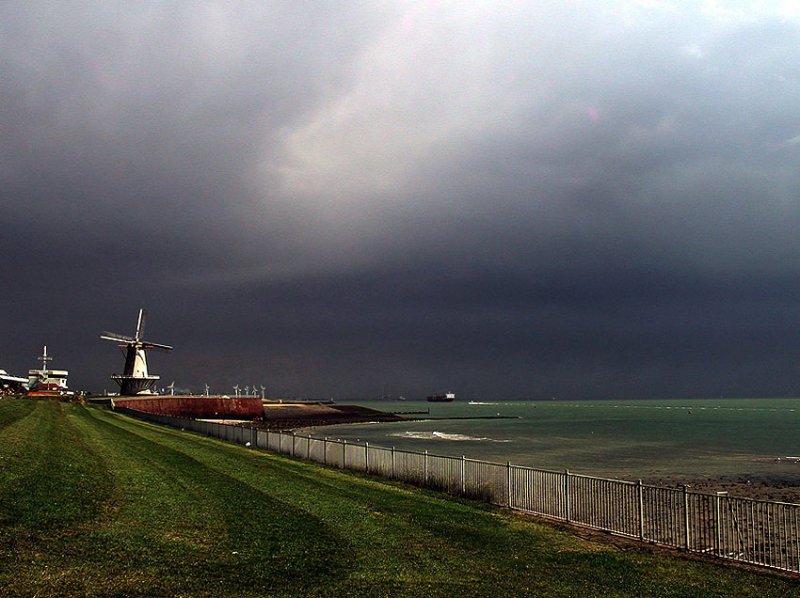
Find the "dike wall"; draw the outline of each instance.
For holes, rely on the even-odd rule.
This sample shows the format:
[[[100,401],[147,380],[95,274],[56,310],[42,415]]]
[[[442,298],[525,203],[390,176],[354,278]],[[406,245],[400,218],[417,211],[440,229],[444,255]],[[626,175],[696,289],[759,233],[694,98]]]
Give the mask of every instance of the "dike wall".
[[[217,396],[158,396],[154,397],[121,397],[112,399],[112,407],[120,407],[157,415],[192,418],[225,418],[246,419],[261,418],[264,414],[262,400],[258,397],[246,397],[232,398]]]

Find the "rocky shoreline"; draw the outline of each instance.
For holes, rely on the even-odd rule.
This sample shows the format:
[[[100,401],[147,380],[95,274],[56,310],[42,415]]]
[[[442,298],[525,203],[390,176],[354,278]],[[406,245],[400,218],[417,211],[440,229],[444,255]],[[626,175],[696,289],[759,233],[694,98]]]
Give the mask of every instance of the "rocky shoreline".
[[[406,421],[405,418],[398,415],[364,407],[351,405],[319,404],[272,404],[264,406],[264,420],[253,422],[252,426],[262,429],[287,431],[322,426],[357,423]]]
[[[693,491],[707,493],[725,492],[734,497],[800,504],[800,478],[794,479],[783,477],[757,476],[731,476],[680,478],[668,476],[642,480],[648,484],[681,489],[684,485]]]

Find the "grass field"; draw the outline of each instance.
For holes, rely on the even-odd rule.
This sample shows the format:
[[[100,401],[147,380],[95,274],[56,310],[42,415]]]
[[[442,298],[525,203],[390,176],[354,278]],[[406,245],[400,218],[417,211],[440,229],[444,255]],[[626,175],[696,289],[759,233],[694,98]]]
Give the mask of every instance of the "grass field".
[[[584,541],[546,525],[511,515],[497,509],[271,455],[190,434],[133,421],[104,410],[51,402],[2,399],[0,403],[0,593],[4,596],[137,595],[314,596],[796,596],[800,591],[798,581]]]

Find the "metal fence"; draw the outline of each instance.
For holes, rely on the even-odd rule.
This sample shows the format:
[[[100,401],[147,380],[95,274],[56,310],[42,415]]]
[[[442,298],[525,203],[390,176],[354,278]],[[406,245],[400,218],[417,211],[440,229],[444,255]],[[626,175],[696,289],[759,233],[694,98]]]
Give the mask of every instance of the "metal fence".
[[[192,431],[244,445],[268,450],[334,467],[353,470],[442,491],[454,495],[475,498],[523,512],[539,515],[648,542],[778,570],[800,573],[800,505],[733,497],[725,493],[709,494],[632,482],[574,474],[567,471],[550,471],[515,465],[494,463],[458,457],[416,452],[333,439],[158,415],[118,408],[116,411],[144,420]]]

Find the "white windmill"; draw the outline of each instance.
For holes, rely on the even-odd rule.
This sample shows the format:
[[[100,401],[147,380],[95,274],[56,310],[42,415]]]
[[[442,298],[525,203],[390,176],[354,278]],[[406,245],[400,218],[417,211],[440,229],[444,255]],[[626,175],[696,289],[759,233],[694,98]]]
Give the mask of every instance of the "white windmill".
[[[208,398],[209,394],[210,388],[208,384],[206,384],[204,385],[205,389],[205,396],[207,396]]]
[[[170,396],[174,396],[175,387],[175,383],[173,380],[167,387],[167,388],[170,392]]]
[[[264,400],[266,387],[262,385],[261,387],[260,385],[261,393],[261,399]]]
[[[249,386],[246,385],[244,388],[244,396],[248,396],[249,394]]]
[[[120,396],[155,394],[152,389],[156,381],[161,377],[157,375],[153,375],[148,372],[145,349],[156,349],[164,351],[172,351],[172,347],[167,345],[147,341],[143,340],[145,320],[145,311],[140,308],[135,336],[131,337],[114,333],[104,332],[100,335],[101,339],[117,342],[125,355],[125,364],[123,374],[115,374],[110,377],[120,385]],[[174,392],[174,382],[171,386]]]
[[[235,397],[238,398],[239,398],[239,394],[240,388],[237,383],[237,385],[234,385],[233,388],[235,393]]]

